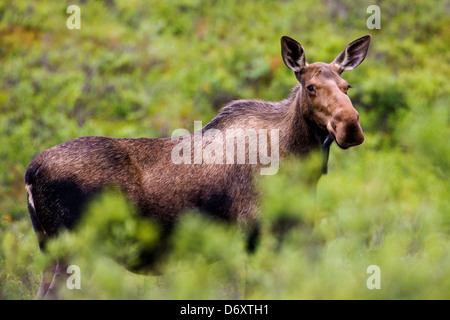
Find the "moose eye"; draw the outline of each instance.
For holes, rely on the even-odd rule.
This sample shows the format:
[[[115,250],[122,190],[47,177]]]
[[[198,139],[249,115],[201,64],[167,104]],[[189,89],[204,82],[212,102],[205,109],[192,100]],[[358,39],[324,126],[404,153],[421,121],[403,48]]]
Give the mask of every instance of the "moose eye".
[[[308,91],[315,94],[315,91],[313,86],[311,85],[310,85],[306,87]]]
[[[348,91],[348,90],[353,87],[350,85],[348,85],[344,92],[346,95]]]

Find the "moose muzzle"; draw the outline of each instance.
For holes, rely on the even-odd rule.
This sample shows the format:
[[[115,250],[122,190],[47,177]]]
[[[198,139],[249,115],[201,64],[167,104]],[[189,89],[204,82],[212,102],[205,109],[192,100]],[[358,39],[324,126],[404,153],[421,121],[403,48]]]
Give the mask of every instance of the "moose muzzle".
[[[331,135],[332,135],[338,146],[344,149],[362,144],[364,141],[364,135],[360,123],[359,119],[359,115],[355,109],[352,107],[337,112],[333,115],[327,125],[327,128]]]

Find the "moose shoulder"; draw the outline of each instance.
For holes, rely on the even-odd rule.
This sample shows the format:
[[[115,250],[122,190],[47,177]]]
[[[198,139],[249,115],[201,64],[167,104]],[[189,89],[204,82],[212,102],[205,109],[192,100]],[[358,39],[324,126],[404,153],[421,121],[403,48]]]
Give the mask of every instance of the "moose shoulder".
[[[298,82],[290,96],[279,103],[251,100],[234,101],[223,109],[212,121],[196,133],[183,137],[194,143],[187,145],[190,150],[188,161],[180,162],[173,159],[174,149],[179,147],[179,141],[170,138],[152,139],[120,139],[101,137],[84,137],[68,141],[42,152],[30,163],[25,176],[29,213],[41,250],[45,250],[47,240],[57,235],[63,229],[72,229],[79,219],[88,201],[102,190],[111,185],[119,187],[136,207],[141,216],[158,219],[168,235],[180,213],[187,209],[194,208],[224,220],[237,222],[248,237],[248,250],[254,249],[258,233],[258,198],[254,180],[268,162],[263,163],[260,150],[262,144],[277,141],[270,146],[273,161],[276,154],[280,161],[289,156],[305,156],[315,149],[322,149],[327,155],[333,140],[340,147],[345,149],[363,143],[364,137],[359,120],[359,116],[347,95],[349,85],[341,76],[342,72],[354,69],[365,59],[372,36],[367,35],[352,42],[330,63],[307,63],[303,47],[296,41],[286,36],[281,37],[282,58],[287,67],[293,71]],[[65,271],[63,261],[55,261],[54,265],[43,271],[38,297],[50,297]],[[215,162],[196,162],[199,138],[201,151],[208,151],[214,140]],[[228,132],[233,132],[232,147],[243,137],[245,149],[241,159],[238,151],[230,157],[229,138],[221,142]],[[142,266],[151,264],[153,259],[141,259]],[[214,132],[214,139],[207,135]],[[251,148],[252,143],[256,143],[256,148]],[[254,156],[253,152],[258,152],[259,157]]]

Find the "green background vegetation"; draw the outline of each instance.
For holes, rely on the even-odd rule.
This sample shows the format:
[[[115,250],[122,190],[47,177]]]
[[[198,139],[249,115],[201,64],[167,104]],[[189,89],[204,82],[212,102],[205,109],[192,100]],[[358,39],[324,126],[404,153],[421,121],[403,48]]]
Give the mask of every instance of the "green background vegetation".
[[[165,274],[158,276],[143,276],[130,273],[107,258],[112,255],[127,262],[142,243],[152,245],[158,230],[132,218],[132,211],[122,198],[107,194],[89,209],[91,219],[80,232],[82,236],[67,234],[51,246],[51,254],[69,253],[82,271],[82,289],[63,293],[64,298],[87,299],[450,299],[450,211],[449,204],[450,134],[449,117],[450,67],[450,3],[446,1],[251,1],[204,1],[200,0],[156,1],[120,0],[88,1],[44,1],[0,0],[0,299],[32,299],[37,292],[42,268],[48,258],[40,253],[27,211],[24,178],[27,165],[40,151],[79,136],[96,135],[116,137],[168,137],[175,128],[192,129],[194,119],[208,123],[226,103],[236,98],[272,100],[284,99],[295,84],[295,78],[281,61],[279,38],[285,34],[297,39],[305,49],[308,62],[330,62],[352,40],[370,32],[373,38],[368,57],[356,70],[342,74],[353,86],[349,95],[360,114],[367,141],[361,146],[347,150],[332,147],[328,175],[322,177],[316,189],[307,181],[319,161],[315,156],[305,163],[286,163],[277,174],[261,180],[262,239],[257,253],[246,256],[242,235],[235,229],[193,215],[185,215],[173,238],[174,249],[161,264]],[[381,30],[370,30],[366,28],[367,6],[377,3],[381,9]],[[81,9],[81,30],[68,30],[66,7],[77,3]],[[379,265],[381,272],[381,290],[368,290],[366,285],[368,265]]]

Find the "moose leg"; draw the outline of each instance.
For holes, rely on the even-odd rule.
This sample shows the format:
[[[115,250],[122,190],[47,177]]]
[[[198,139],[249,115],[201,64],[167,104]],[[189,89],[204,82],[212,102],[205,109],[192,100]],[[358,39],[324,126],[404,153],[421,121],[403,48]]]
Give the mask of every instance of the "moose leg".
[[[66,264],[58,260],[55,267],[52,281],[49,287],[45,296],[45,299],[55,300],[59,300],[58,291],[65,283],[67,276],[66,272],[67,268]]]
[[[246,209],[238,214],[238,224],[241,231],[245,234],[246,238],[246,246],[247,252],[252,253],[255,251],[259,241],[260,231],[260,222],[258,218],[258,209],[256,205],[249,205]]]
[[[261,224],[258,218],[258,210],[256,206],[254,206],[244,213],[239,216],[238,222],[240,230],[244,233],[246,242],[246,250],[249,256],[250,255],[254,254],[256,250],[259,243],[260,238]],[[241,269],[240,277],[241,279],[241,284],[238,290],[240,292],[239,299],[244,299],[247,295],[247,277],[248,265],[246,262]]]
[[[260,234],[260,224],[259,220],[255,220],[247,231],[247,239],[246,248],[249,253],[254,253],[259,242]]]
[[[40,285],[39,290],[37,294],[37,299],[44,299],[50,286],[52,282],[56,267],[56,264],[51,264],[53,265],[47,266],[45,267],[42,273],[42,276]]]

